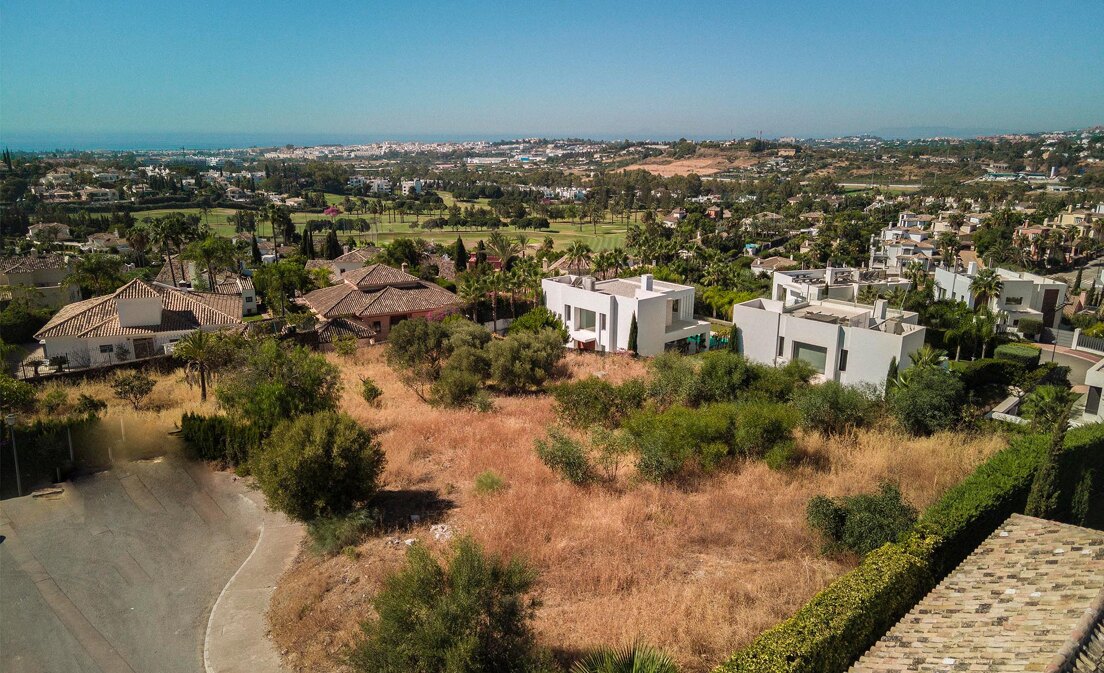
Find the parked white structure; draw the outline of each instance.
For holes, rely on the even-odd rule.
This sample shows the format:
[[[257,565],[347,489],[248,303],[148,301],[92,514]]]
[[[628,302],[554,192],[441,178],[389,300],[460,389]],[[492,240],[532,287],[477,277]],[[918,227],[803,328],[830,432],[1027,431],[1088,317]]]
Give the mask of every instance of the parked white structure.
[[[569,332],[569,348],[606,352],[627,352],[632,319],[637,316],[637,353],[643,356],[657,355],[669,348],[689,346],[688,338],[703,342],[703,347],[707,347],[711,329],[710,322],[694,319],[694,287],[654,280],[650,273],[635,277],[599,281],[591,276],[566,275],[542,280],[546,307],[563,320]]]
[[[849,385],[867,384],[883,387],[893,360],[901,371],[912,365],[910,355],[924,345],[925,328],[919,325],[917,313],[888,308],[886,300],[879,300],[872,306],[836,300],[808,300],[789,304],[775,299],[755,299],[734,305],[733,320],[739,331],[738,351],[754,361],[770,365],[783,365],[795,359],[807,361],[825,379]]]
[[[1056,328],[1060,319],[1062,306],[1066,300],[1067,286],[1064,282],[1025,272],[1018,272],[998,267],[996,271],[1002,281],[1002,289],[998,296],[989,298],[989,309],[1003,315],[1002,324],[1013,329],[1017,327],[1021,319],[1032,318],[1041,320],[1046,327]],[[937,298],[964,301],[972,310],[976,298],[970,287],[979,270],[976,262],[971,262],[964,270],[936,269],[935,277]]]
[[[908,289],[910,282],[906,279],[888,275],[883,271],[857,269],[846,267],[830,267],[822,269],[777,271],[773,274],[771,299],[782,301],[788,306],[811,300],[835,299],[858,302],[860,291],[871,286],[884,294],[899,288]]]

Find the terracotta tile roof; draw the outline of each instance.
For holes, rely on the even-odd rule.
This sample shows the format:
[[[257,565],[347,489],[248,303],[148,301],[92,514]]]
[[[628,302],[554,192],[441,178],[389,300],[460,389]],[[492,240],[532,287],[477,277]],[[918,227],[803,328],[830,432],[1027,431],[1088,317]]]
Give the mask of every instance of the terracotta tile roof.
[[[374,265],[348,272],[340,283],[308,293],[301,300],[322,318],[333,318],[345,316],[367,317],[403,313],[431,311],[450,307],[459,303],[456,295],[435,284],[424,281],[396,269],[382,265]]]
[[[38,270],[53,270],[66,268],[69,263],[64,255],[52,254],[46,255],[25,255],[0,258],[0,273],[23,273]]]
[[[858,661],[850,669],[852,673],[898,673],[916,671],[986,671],[992,673],[1064,670],[1081,649],[1083,637],[1090,634],[1104,613],[1104,532],[1018,515],[1013,515]]]
[[[175,270],[175,278],[178,283],[182,281],[189,284],[195,281],[191,274],[192,264],[183,264],[177,255],[166,256],[164,264],[153,281],[156,283],[173,286],[173,275]],[[216,273],[216,285],[213,291],[218,294],[241,294],[243,288],[253,288],[252,279],[247,276],[239,275],[231,271],[223,270]],[[242,286],[237,285],[240,281]],[[197,268],[197,273],[201,271]]]
[[[161,285],[154,285],[135,279],[112,294],[66,305],[35,335],[36,339],[63,337],[92,337],[151,334],[160,332],[190,330],[202,327],[235,325],[241,322],[242,303],[239,296],[185,291]],[[160,297],[163,303],[160,325],[121,327],[116,300],[141,297]]]
[[[343,263],[354,262],[367,262],[372,259],[381,252],[381,248],[370,246],[353,249],[347,253],[340,255],[332,261]]]

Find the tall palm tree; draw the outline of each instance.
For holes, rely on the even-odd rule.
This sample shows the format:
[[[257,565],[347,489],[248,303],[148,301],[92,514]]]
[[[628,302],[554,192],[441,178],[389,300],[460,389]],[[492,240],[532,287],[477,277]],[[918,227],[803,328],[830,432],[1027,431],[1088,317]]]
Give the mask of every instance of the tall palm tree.
[[[194,368],[198,373],[201,391],[201,401],[206,401],[208,376],[211,366],[219,356],[217,338],[213,333],[196,330],[179,340],[173,348],[173,355],[186,362],[189,369]]]
[[[975,299],[975,311],[981,306],[987,306],[990,299],[999,295],[1003,287],[1003,282],[1000,277],[994,269],[981,269],[975,276],[971,282],[969,288]]]
[[[567,259],[569,267],[573,268],[581,266],[589,266],[592,256],[592,250],[590,246],[584,242],[576,240],[569,245],[566,252]]]
[[[1050,385],[1044,385],[1038,387],[1025,397],[1023,404],[1023,413],[1029,417],[1036,430],[1043,431],[1051,431],[1057,423],[1068,422],[1069,412],[1073,404],[1078,398],[1077,394],[1063,387]]]
[[[499,231],[493,231],[487,239],[486,245],[487,251],[499,259],[502,269],[506,269],[509,264],[517,255],[520,248],[516,242]]]
[[[477,322],[477,309],[479,300],[485,295],[485,288],[481,278],[471,273],[464,273],[458,278],[457,289],[457,294],[471,310],[471,319]]]

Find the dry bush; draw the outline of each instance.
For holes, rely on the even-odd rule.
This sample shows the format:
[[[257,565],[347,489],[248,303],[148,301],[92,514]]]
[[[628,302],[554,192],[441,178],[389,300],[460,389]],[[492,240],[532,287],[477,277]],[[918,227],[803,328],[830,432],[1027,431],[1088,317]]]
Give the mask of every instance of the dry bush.
[[[454,503],[441,519],[459,534],[469,534],[494,553],[522,556],[538,570],[541,600],[536,625],[541,644],[567,656],[601,644],[624,644],[638,637],[669,651],[687,671],[705,671],[764,629],[793,613],[799,606],[854,563],[854,559],[821,557],[819,540],[805,525],[805,503],[816,494],[837,496],[875,489],[884,478],[899,481],[903,495],[922,508],[1003,443],[1001,439],[943,435],[919,440],[888,431],[871,431],[844,438],[800,437],[799,446],[809,460],[789,473],[774,472],[761,463],[748,463],[682,487],[627,483],[617,489],[576,487],[555,477],[536,457],[532,444],[555,420],[551,399],[546,395],[496,398],[494,413],[430,408],[404,388],[383,361],[381,348],[362,350],[356,364],[344,364],[344,409],[368,425],[382,428],[381,440],[388,459],[384,488],[396,491],[432,491]],[[425,519],[404,530],[365,542],[356,561],[343,555],[322,560],[305,553],[281,581],[269,614],[273,636],[296,670],[342,670],[337,654],[357,636],[357,622],[370,616],[369,601],[384,577],[402,563],[404,545],[394,539],[416,538],[438,549],[444,546],[428,532],[433,519]],[[644,363],[634,359],[570,354],[565,365],[573,378],[603,372],[615,383],[644,373]],[[510,486],[495,494],[476,496],[473,482],[485,470],[495,470]],[[384,391],[379,409],[364,403],[355,386],[363,375],[370,375]]]

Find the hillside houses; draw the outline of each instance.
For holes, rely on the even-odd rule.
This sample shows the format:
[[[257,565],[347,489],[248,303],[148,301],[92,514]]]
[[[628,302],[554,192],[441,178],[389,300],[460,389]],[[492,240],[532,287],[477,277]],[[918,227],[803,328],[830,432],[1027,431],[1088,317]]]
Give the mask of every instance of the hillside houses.
[[[1038,319],[1047,327],[1056,328],[1061,316],[1061,308],[1065,302],[1068,288],[1064,282],[1029,273],[996,268],[1001,287],[999,293],[986,299],[990,309],[1003,317],[1005,326],[1014,329],[1018,326],[1020,320],[1027,318]],[[978,299],[978,294],[971,287],[981,268],[975,263],[970,263],[964,270],[936,269],[935,276],[937,298],[964,301],[972,310]]]
[[[0,293],[11,299],[20,298],[26,299],[32,306],[56,308],[80,298],[80,290],[78,286],[65,283],[74,266],[74,259],[67,255],[55,254],[41,254],[34,251],[28,254],[12,257],[0,258]]]

